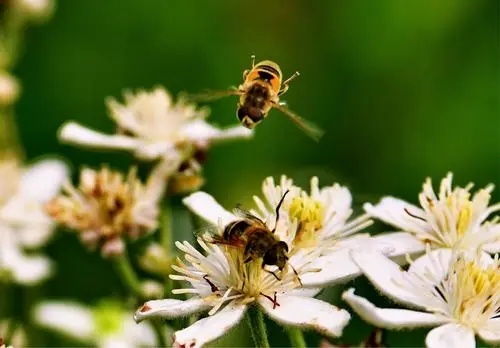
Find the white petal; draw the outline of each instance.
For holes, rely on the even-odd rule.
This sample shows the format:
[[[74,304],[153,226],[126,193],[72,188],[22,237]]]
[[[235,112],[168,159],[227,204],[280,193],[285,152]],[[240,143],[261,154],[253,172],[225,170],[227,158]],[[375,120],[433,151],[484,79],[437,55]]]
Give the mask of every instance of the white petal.
[[[314,297],[322,291],[322,288],[296,288],[288,291],[287,294],[293,296],[294,296]]]
[[[484,244],[484,250],[489,253],[494,254],[500,253],[500,241],[498,241],[496,242]]]
[[[245,312],[246,306],[244,305],[236,305],[234,302],[229,304],[221,310],[212,316],[198,320],[196,323],[182,330],[176,332],[174,336],[175,341],[174,346],[188,347],[193,348],[199,347],[220,337],[224,334],[241,320]]]
[[[33,285],[49,277],[52,271],[52,264],[49,259],[43,256],[27,256],[18,249],[12,248],[7,249],[5,246],[2,246],[0,261],[0,268],[4,268],[12,272],[12,274],[16,283],[27,285]]]
[[[469,347],[472,348],[476,347],[474,334],[473,330],[464,326],[453,323],[448,323],[450,324],[443,325],[432,330],[427,334],[426,341],[426,346],[429,348],[454,348],[456,347],[465,348]]]
[[[362,273],[360,269],[350,257],[348,248],[342,248],[327,255],[319,257],[311,266],[312,268],[316,267],[321,269],[321,271],[308,273],[301,275],[301,280],[305,288],[306,287],[314,287],[345,283],[346,282],[354,278]]]
[[[145,303],[134,313],[134,319],[137,323],[152,316],[161,316],[170,319],[188,315],[202,311],[210,307],[208,305],[203,299],[197,298],[193,298],[185,301],[173,299],[152,300]]]
[[[358,296],[354,294],[354,289],[350,288],[342,294],[342,299],[348,303],[359,316],[369,323],[378,327],[390,329],[398,329],[410,327],[416,327],[433,326],[445,323],[447,319],[428,313],[403,309],[379,308],[375,306],[365,298]]]
[[[51,238],[55,231],[55,223],[50,222],[45,225],[35,226],[24,226],[16,229],[17,236],[20,244],[24,247],[29,248],[36,248],[44,245]]]
[[[74,303],[54,302],[43,302],[36,306],[33,313],[35,322],[41,326],[52,329],[73,337],[86,341],[90,341],[94,339],[95,328],[92,314],[90,310],[83,306]]]
[[[422,216],[424,213],[422,209],[414,205],[400,199],[393,197],[384,197],[378,204],[374,205],[367,203],[363,206],[364,210],[370,215],[383,221],[386,223],[399,228],[405,231],[422,231],[427,225],[427,223],[416,218],[412,218],[405,210],[405,209],[417,216]]]
[[[202,140],[216,141],[229,140],[241,138],[248,138],[253,135],[253,131],[240,125],[221,130],[211,125],[203,120],[196,120],[186,125],[183,129],[183,133],[189,141],[204,141]]]
[[[128,150],[134,150],[141,145],[141,142],[131,137],[119,135],[108,135],[97,132],[82,126],[74,122],[66,122],[59,131],[59,139],[64,142],[79,145],[97,148],[119,149]]]
[[[438,249],[430,252],[420,257],[413,262],[410,266],[408,270],[409,272],[413,272],[417,274],[425,274],[432,277],[436,282],[436,284],[440,282],[449,272],[449,268],[450,262],[453,256],[453,253],[451,249]],[[483,255],[487,255],[486,253]]]
[[[281,295],[277,294],[277,301],[278,305],[273,309],[274,303],[268,299],[261,296],[258,301],[264,310],[270,317],[278,322],[289,325],[313,329],[323,334],[337,337],[341,336],[344,328],[348,323],[350,319],[350,315],[347,311],[338,308],[326,302],[312,298],[299,296]]]
[[[486,328],[483,328],[479,330],[478,331],[479,336],[485,341],[491,344],[496,344],[500,343],[500,318],[495,318],[489,320]]]
[[[389,232],[387,233],[379,234],[372,237],[374,243],[385,244],[392,247],[392,249],[388,255],[391,259],[395,260],[398,264],[402,264],[406,263],[406,259],[405,255],[407,254],[411,256],[417,254],[422,254],[425,250],[425,245],[419,240],[415,238],[413,234],[405,232]]]
[[[188,196],[183,199],[183,203],[195,214],[199,216],[203,219],[212,224],[217,226],[220,220],[225,227],[228,223],[237,219],[235,216],[226,210],[210,195],[204,192],[200,191],[192,194]]]
[[[64,162],[54,159],[44,159],[46,160],[41,160],[24,170],[21,181],[18,194],[28,200],[43,203],[47,201],[57,194],[62,184],[69,177],[69,169]]]
[[[98,342],[98,346],[102,348],[133,348],[141,346],[151,347],[157,345],[155,333],[150,324],[145,324],[137,325],[128,314],[127,317],[122,319],[121,325],[121,329],[115,334],[103,338]]]
[[[362,251],[356,251],[352,250],[350,254],[354,261],[360,268],[373,285],[385,295],[403,303],[419,307],[422,307],[420,297],[418,293],[413,293],[408,289],[403,288],[397,284],[405,283],[405,279],[403,277],[403,272],[397,264],[378,252]]]
[[[253,130],[247,128],[242,126],[234,126],[221,130],[217,135],[217,136],[211,139],[210,140],[214,142],[231,140],[240,139],[247,139],[252,137],[254,133],[253,134]]]

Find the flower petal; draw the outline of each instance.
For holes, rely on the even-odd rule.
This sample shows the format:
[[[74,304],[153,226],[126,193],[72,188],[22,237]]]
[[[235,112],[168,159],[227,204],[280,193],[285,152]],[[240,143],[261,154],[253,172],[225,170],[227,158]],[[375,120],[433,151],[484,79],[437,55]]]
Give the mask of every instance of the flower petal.
[[[413,306],[422,307],[420,297],[418,293],[414,293],[409,289],[404,288],[399,285],[405,283],[403,272],[398,265],[379,252],[374,252],[366,250],[362,251],[352,250],[350,254],[354,261],[375,287],[387,296],[399,301]]]
[[[298,296],[282,295],[277,294],[277,300],[278,306],[275,307],[274,303],[268,299],[261,296],[258,300],[264,311],[273,319],[280,323],[300,327],[311,328],[323,334],[340,337],[344,328],[348,323],[350,319],[350,314],[343,309],[340,309],[326,302],[314,298]]]
[[[161,316],[170,319],[188,315],[202,311],[210,307],[202,298],[193,298],[185,301],[173,299],[153,300],[145,302],[135,313],[134,316],[134,320],[138,323],[153,316]]]
[[[143,324],[139,325],[136,324],[128,314],[127,317],[122,319],[120,330],[115,333],[117,334],[107,335],[99,340],[98,345],[101,348],[121,348],[150,347],[157,345],[156,336],[154,331],[150,325]]]
[[[69,175],[69,169],[66,164],[62,161],[54,159],[44,159],[46,160],[41,160],[24,170],[21,181],[18,194],[26,200],[44,203],[57,194],[60,188]]]
[[[212,224],[217,226],[220,220],[224,226],[238,218],[226,210],[210,195],[204,192],[200,191],[201,192],[196,192],[188,196],[183,199],[183,203],[195,214],[199,216],[203,219]]]
[[[78,304],[67,302],[42,302],[35,307],[33,315],[34,316],[34,320],[38,325],[55,330],[67,335],[86,341],[91,341],[94,339],[95,327],[91,311],[87,308]]]
[[[494,254],[500,253],[500,241],[495,241],[497,242],[488,243],[484,244],[484,250],[489,253]]]
[[[141,142],[131,137],[119,135],[107,135],[82,126],[74,122],[68,122],[63,125],[59,131],[59,138],[62,142],[85,146],[89,147],[113,149],[134,150],[140,146]]]
[[[342,294],[342,299],[347,302],[358,315],[370,324],[380,327],[390,329],[397,329],[411,327],[416,327],[433,326],[445,323],[447,319],[433,314],[405,309],[379,308],[375,306],[365,298],[358,296],[354,294],[354,288],[350,288]]]
[[[423,275],[424,274],[431,277],[436,281],[436,286],[449,272],[449,268],[450,262],[453,256],[453,252],[452,249],[436,249],[420,257],[411,264],[407,272]],[[487,255],[486,253],[483,255]]]
[[[370,215],[383,221],[386,223],[399,228],[403,230],[412,232],[425,230],[427,223],[424,221],[411,217],[407,212],[408,211],[412,213],[412,215],[418,216],[422,216],[424,213],[422,209],[403,200],[393,197],[388,196],[381,199],[381,200],[378,204],[374,205],[367,203],[363,206],[364,210]]]
[[[485,341],[491,344],[496,344],[500,343],[500,318],[489,319],[487,326],[485,328],[478,330],[478,333],[481,338]]]
[[[426,346],[429,348],[448,348],[461,347],[465,348],[469,347],[473,348],[476,346],[475,342],[474,331],[471,329],[464,326],[453,323],[450,323],[445,325],[435,328],[428,333],[426,339]]]
[[[233,301],[214,315],[199,320],[192,325],[182,330],[176,332],[174,336],[174,346],[187,347],[194,348],[199,347],[220,337],[224,334],[241,320],[245,312],[246,306],[244,305],[236,305]]]
[[[379,234],[372,237],[373,242],[376,243],[385,244],[392,247],[392,248],[388,256],[399,264],[406,264],[406,255],[420,254],[425,252],[425,245],[419,240],[415,238],[413,234],[405,232],[389,232],[387,233]]]
[[[208,141],[229,140],[241,138],[248,138],[253,135],[253,131],[240,125],[232,127],[222,130],[215,127],[203,120],[196,120],[186,125],[183,129],[183,133],[187,140],[194,142],[208,140]]]
[[[301,280],[304,287],[322,287],[328,285],[339,284],[344,283],[354,278],[362,273],[360,269],[350,257],[348,248],[343,248],[326,255],[322,256],[316,259],[314,263],[310,266],[322,269],[318,272],[312,272],[301,275]]]

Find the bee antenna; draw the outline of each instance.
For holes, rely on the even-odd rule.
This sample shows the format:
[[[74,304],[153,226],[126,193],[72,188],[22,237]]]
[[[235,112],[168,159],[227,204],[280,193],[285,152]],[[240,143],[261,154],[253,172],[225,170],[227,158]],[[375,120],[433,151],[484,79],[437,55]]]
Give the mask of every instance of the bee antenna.
[[[277,206],[275,211],[276,215],[275,225],[272,231],[272,233],[274,233],[276,229],[279,219],[279,211],[283,203],[286,196],[290,191],[289,188],[283,195],[280,200]]]

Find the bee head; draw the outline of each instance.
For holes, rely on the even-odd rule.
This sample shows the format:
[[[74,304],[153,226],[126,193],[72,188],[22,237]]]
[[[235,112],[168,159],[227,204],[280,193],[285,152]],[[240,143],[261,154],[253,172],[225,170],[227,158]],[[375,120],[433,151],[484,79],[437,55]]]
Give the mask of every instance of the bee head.
[[[246,127],[250,129],[254,128],[256,124],[260,122],[264,117],[264,113],[261,108],[245,106],[240,106],[237,111],[237,116],[240,122]]]
[[[277,242],[279,243],[274,244],[272,248],[267,251],[263,258],[263,264],[268,265],[276,265],[280,271],[284,268],[288,259],[287,253],[289,249],[286,243],[282,241]]]

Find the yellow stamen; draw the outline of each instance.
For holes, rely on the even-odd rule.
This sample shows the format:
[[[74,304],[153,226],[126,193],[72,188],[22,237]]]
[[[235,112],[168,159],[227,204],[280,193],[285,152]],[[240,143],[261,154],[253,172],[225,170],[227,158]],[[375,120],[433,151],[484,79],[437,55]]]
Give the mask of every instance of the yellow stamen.
[[[300,244],[301,247],[305,247],[315,245],[316,241],[316,236],[315,232],[323,226],[324,208],[321,202],[313,199],[303,192],[301,195],[293,198],[289,208],[289,215],[292,220],[297,218],[298,224],[298,230],[294,241],[295,245]]]

